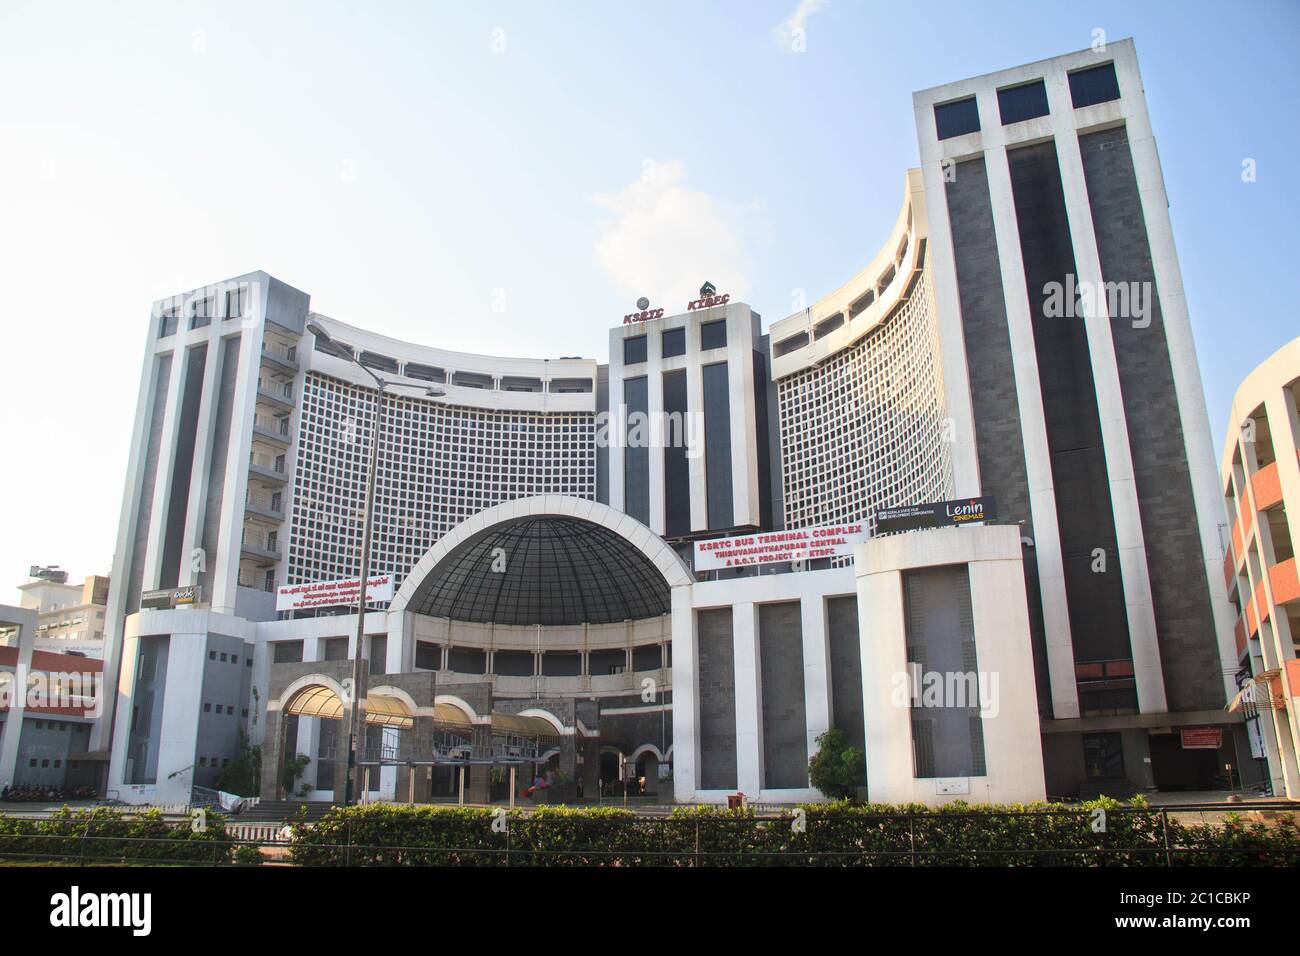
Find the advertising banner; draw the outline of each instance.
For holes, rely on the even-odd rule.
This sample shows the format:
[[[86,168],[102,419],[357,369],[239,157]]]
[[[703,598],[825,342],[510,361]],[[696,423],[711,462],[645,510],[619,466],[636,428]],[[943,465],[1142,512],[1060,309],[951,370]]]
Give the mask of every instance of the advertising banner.
[[[994,501],[991,497],[978,497],[951,501],[936,502],[882,509],[876,513],[876,534],[960,525],[988,521],[996,516]]]
[[[695,571],[699,572],[764,564],[800,561],[852,555],[853,545],[865,539],[867,530],[862,522],[764,533],[695,542]]]
[[[276,610],[281,611],[301,610],[322,607],[356,605],[359,597],[359,577],[335,581],[306,583],[282,586],[277,589]],[[394,598],[394,581],[391,573],[369,576],[366,594],[367,603],[389,601]]]

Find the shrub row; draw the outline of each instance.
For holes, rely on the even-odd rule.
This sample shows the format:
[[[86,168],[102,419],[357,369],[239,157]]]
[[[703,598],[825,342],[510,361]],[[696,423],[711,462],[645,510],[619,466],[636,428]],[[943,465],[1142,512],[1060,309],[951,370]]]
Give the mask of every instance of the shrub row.
[[[226,833],[224,816],[208,811],[202,830],[196,831],[190,821],[175,823],[167,821],[158,809],[150,809],[128,815],[120,810],[108,808],[72,809],[65,807],[46,818],[20,818],[0,814],[0,857],[18,860],[61,860],[69,862],[199,863],[218,864],[231,862],[235,843]]]
[[[1110,799],[1079,805],[973,806],[955,803],[941,807],[832,804],[810,804],[774,818],[710,807],[684,807],[663,818],[643,817],[622,809],[541,807],[530,813],[473,808],[375,804],[335,809],[312,825],[298,824],[293,827],[291,858],[301,865],[660,866],[800,865],[847,866],[1059,865],[1064,866],[1201,866],[1294,865],[1300,846],[1300,831],[1289,817],[1269,826],[1230,816],[1223,825],[1186,825],[1147,806],[1125,807]]]

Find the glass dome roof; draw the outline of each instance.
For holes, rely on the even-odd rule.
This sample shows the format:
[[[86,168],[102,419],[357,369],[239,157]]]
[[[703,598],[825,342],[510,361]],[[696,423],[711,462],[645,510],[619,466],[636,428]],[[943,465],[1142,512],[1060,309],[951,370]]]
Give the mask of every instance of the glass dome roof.
[[[426,575],[406,607],[416,613],[462,621],[514,625],[558,625],[603,624],[658,616],[670,612],[670,588],[663,575],[643,552],[612,530],[589,521],[567,516],[539,515],[493,526],[455,547]]]

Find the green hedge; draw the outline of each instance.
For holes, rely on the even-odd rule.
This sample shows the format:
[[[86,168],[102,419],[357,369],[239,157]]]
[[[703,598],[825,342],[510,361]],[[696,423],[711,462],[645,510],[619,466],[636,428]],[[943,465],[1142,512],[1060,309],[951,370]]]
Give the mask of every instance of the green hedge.
[[[801,829],[793,810],[776,819],[712,807],[681,807],[665,818],[642,817],[618,808],[584,809],[542,806],[529,813],[508,811],[503,829],[496,810],[472,808],[375,804],[335,809],[313,825],[294,825],[291,858],[301,865],[508,865],[586,866],[805,865],[856,866],[1050,865],[1079,866],[1295,865],[1300,847],[1300,831],[1289,816],[1270,826],[1230,816],[1223,825],[1185,825],[1146,806],[1125,807],[1110,799],[1079,805],[973,806],[954,802],[943,807],[830,804],[804,805]],[[1106,810],[1104,832],[1093,832],[1093,808]]]
[[[61,860],[69,862],[176,863],[223,864],[231,861],[235,843],[226,833],[224,816],[208,811],[203,832],[194,832],[189,821],[168,822],[156,808],[129,814],[115,808],[74,809],[64,807],[47,818],[23,818],[0,815],[0,857],[17,860]]]

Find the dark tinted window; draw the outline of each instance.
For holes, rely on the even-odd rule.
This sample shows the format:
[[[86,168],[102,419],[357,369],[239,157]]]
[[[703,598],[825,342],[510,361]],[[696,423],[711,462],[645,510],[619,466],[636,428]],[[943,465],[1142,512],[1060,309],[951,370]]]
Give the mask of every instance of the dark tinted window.
[[[624,401],[628,415],[624,453],[624,512],[642,523],[649,523],[649,465],[648,432],[644,423],[648,408],[648,381],[643,377],[624,380]],[[645,338],[641,337],[642,348],[644,353]]]
[[[976,101],[973,96],[967,99],[934,107],[936,122],[937,137],[941,140],[977,131],[981,129]]]
[[[661,351],[662,358],[685,355],[685,328],[665,330],[662,334]]]
[[[733,491],[732,484],[729,379],[727,362],[705,365],[702,370],[703,386],[706,495],[708,527],[713,530],[733,527]]]
[[[1069,74],[1069,82],[1073,106],[1079,108],[1117,99],[1121,96],[1113,63],[1103,65]]]
[[[663,410],[669,417],[669,424],[665,430],[664,468],[665,534],[671,537],[688,534],[691,529],[689,463],[687,453],[686,417],[688,409],[687,378],[685,369],[664,373],[662,382]]]
[[[643,363],[647,360],[647,347],[646,336],[631,337],[624,340],[624,365]]]
[[[1006,125],[1049,114],[1048,102],[1044,82],[1039,80],[1035,82],[997,91],[1001,123]]]
[[[725,320],[718,320],[701,324],[701,348],[705,350],[724,347],[727,343]]]

